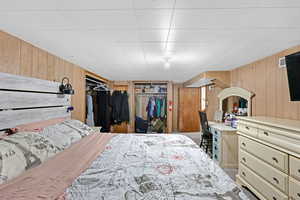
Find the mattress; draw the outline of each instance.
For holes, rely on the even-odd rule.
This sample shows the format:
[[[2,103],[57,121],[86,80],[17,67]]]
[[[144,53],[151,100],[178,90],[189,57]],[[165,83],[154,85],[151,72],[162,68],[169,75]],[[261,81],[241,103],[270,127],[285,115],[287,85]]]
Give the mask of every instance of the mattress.
[[[172,134],[125,134],[114,136],[106,146],[105,151],[92,162],[91,166],[84,171],[72,184],[65,192],[64,198],[68,200],[140,200],[189,200],[222,199],[231,200],[242,199],[244,200],[249,199],[227,174],[213,161],[191,140],[185,136]]]

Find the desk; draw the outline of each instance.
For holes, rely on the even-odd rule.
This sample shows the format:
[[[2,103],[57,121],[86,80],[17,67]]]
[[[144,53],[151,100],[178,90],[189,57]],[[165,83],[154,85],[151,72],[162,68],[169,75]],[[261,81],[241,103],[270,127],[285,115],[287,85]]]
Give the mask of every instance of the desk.
[[[219,164],[222,168],[238,168],[238,142],[237,129],[227,126],[223,123],[209,122],[210,130],[213,135],[213,160]]]

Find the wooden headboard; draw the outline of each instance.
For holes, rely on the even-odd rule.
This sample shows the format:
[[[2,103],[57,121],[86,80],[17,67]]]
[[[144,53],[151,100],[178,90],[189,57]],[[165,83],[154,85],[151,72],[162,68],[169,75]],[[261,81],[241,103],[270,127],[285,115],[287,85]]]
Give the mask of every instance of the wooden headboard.
[[[44,80],[14,75],[0,72],[0,130],[17,127],[15,126],[52,119],[66,117],[70,117],[71,115],[67,108],[71,106],[71,99],[70,95],[63,95],[59,93],[59,84],[61,83]]]

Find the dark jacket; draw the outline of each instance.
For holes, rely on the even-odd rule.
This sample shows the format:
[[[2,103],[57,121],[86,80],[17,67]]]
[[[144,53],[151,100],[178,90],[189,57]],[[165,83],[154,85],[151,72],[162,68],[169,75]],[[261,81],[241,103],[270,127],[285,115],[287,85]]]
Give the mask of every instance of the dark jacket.
[[[114,91],[111,98],[112,116],[112,123],[115,124],[119,124],[123,122],[129,122],[129,110],[128,95],[126,91],[122,93],[121,91]]]
[[[129,112],[129,106],[128,97],[129,99],[127,92],[125,92],[127,91],[123,92],[121,99],[121,107],[120,120],[123,122],[129,122],[130,115]]]
[[[101,132],[110,132],[111,120],[111,115],[110,100],[111,96],[109,91],[100,91],[102,92],[97,92],[97,97],[98,111],[97,126],[98,124],[102,127]]]

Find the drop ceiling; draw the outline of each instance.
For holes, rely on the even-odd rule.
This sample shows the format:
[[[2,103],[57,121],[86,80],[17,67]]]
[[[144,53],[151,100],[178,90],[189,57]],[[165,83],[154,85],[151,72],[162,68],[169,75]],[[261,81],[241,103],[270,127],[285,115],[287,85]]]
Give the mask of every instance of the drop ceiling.
[[[182,82],[204,71],[211,70],[228,70],[248,63],[293,46],[300,44],[300,0],[164,0],[42,0],[28,0],[24,1],[12,0],[0,0],[0,29],[17,36],[31,43],[52,53],[113,80],[170,80]],[[171,67],[167,70],[163,65],[167,56]]]

